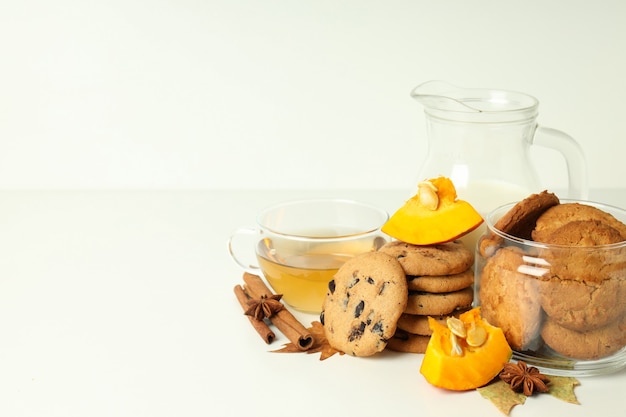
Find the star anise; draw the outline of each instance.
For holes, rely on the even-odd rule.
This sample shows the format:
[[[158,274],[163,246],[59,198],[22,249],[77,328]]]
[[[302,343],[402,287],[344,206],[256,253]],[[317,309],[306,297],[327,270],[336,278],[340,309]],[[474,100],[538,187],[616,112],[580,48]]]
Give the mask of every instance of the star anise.
[[[527,396],[531,396],[535,391],[540,392],[547,392],[549,389],[547,385],[550,381],[545,375],[541,374],[538,368],[532,366],[528,366],[524,361],[518,361],[517,364],[513,363],[509,363],[505,364],[503,369],[499,375],[502,380],[506,383],[509,384],[514,391],[521,392]]]
[[[254,317],[257,320],[261,320],[272,317],[275,314],[282,310],[284,306],[280,301],[282,294],[274,294],[272,295],[263,295],[258,299],[251,299],[247,301],[248,307],[244,314]]]

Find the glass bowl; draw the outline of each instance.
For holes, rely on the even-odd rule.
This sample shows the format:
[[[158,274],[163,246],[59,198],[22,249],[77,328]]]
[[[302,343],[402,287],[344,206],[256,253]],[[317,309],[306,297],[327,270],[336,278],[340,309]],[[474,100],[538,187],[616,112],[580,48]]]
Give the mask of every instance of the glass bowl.
[[[476,249],[475,276],[475,305],[481,307],[481,313],[491,324],[502,328],[513,351],[513,357],[537,367],[547,374],[571,376],[588,376],[614,372],[626,366],[626,241],[590,246],[576,246],[561,244],[547,244],[512,236],[495,228],[496,222],[516,204],[512,203],[493,210],[486,217],[487,229],[479,239]],[[589,205],[610,214],[626,224],[626,210],[594,202],[561,200],[561,204],[570,203]],[[589,239],[589,234],[577,222],[576,231],[582,240]]]

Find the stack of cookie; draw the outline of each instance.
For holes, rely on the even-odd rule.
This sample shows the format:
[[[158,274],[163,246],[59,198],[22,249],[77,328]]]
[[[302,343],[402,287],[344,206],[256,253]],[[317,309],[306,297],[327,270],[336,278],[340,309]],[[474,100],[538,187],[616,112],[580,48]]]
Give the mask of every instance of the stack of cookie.
[[[443,320],[447,317],[457,315],[472,307],[474,274],[472,266],[474,261],[473,253],[458,241],[441,244],[422,246],[409,244],[401,241],[391,241],[378,250],[397,258],[405,273],[409,290],[407,305],[397,324],[397,329],[393,338],[388,341],[387,348],[395,351],[417,353],[424,353],[432,332],[428,324],[428,316]]]

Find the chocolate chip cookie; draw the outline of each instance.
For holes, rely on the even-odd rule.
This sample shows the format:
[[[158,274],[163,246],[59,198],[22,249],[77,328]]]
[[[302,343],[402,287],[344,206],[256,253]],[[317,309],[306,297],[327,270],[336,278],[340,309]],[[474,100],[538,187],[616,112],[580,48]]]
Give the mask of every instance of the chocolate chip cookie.
[[[450,314],[459,309],[467,308],[472,305],[474,293],[473,289],[469,287],[461,290],[445,293],[435,293],[419,292],[409,291],[405,313],[418,315],[435,316]]]
[[[407,276],[408,285],[409,291],[418,291],[434,293],[443,293],[457,291],[468,287],[472,285],[474,281],[474,273],[472,268],[457,274],[434,276]]]
[[[425,353],[430,337],[422,335],[414,334],[399,329],[389,341],[388,344],[388,349],[399,352],[412,353]]]
[[[370,252],[350,259],[342,266],[330,282],[326,296],[324,300],[320,319],[324,327],[325,335],[331,346],[352,356],[370,356],[383,350],[396,331],[398,319],[406,308],[408,291],[405,273],[397,259],[383,252]]]
[[[430,336],[432,333],[429,323],[429,316],[404,313],[400,318],[397,325],[398,329],[413,334],[425,336]],[[457,317],[464,312],[468,311],[470,308],[465,308],[456,310],[450,314],[435,316],[430,316],[431,317],[445,325],[446,319],[452,316]]]
[[[442,244],[424,246],[414,245],[400,241],[392,241],[382,246],[378,251],[391,255],[399,261],[405,271],[406,275],[419,276],[427,275],[431,276],[457,274],[465,271],[473,264],[474,256],[472,252],[468,249],[459,241],[455,241]]]

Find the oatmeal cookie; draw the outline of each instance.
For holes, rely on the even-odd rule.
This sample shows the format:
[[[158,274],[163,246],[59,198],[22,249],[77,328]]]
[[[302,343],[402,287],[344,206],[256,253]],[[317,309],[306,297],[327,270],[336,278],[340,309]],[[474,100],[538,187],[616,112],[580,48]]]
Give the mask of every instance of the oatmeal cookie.
[[[622,242],[622,238],[620,233],[612,227],[596,220],[575,220],[562,225],[551,232],[544,242],[554,245],[559,245],[543,249],[540,256],[551,265],[550,269],[551,275],[564,280],[573,280],[598,283],[613,278],[626,278],[626,247],[609,249],[597,248],[599,246]]]
[[[551,234],[558,229],[568,223],[576,221],[585,221],[589,220],[598,222],[609,226],[619,232],[622,241],[626,240],[626,225],[607,212],[596,207],[580,203],[563,203],[550,208],[543,213],[537,220],[534,230],[532,232],[532,239],[539,242],[549,242]]]
[[[512,247],[498,249],[495,255],[488,259],[483,269],[478,292],[482,315],[489,323],[502,329],[511,347],[517,350],[535,349],[539,344],[538,336],[543,320],[543,314],[540,302],[540,292],[539,281],[534,277],[524,273],[524,269],[519,267],[525,264],[522,251]]]
[[[598,282],[587,282],[575,280],[564,280],[554,276],[551,280],[540,281],[541,303],[544,311],[554,323],[566,328],[577,331],[588,331],[603,327],[610,323],[626,315],[626,279],[611,279]]]
[[[595,360],[613,354],[626,346],[626,315],[622,318],[596,330],[581,332],[576,331],[560,326],[550,319],[546,320],[545,324],[542,330],[541,334],[546,344],[555,351],[560,354],[572,358],[584,360]]]

